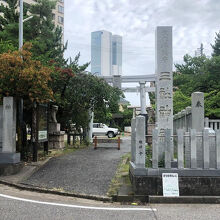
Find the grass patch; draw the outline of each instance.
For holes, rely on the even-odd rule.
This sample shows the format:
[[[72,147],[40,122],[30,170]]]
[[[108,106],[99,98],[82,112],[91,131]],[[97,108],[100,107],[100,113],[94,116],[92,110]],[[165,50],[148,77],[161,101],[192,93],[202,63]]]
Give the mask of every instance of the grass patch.
[[[109,196],[117,195],[118,193],[118,191],[122,185],[123,184],[125,184],[130,185],[129,172],[129,162],[132,154],[128,153],[124,155],[123,155],[119,164],[117,168],[117,170],[115,175],[112,180],[108,191],[107,194]]]

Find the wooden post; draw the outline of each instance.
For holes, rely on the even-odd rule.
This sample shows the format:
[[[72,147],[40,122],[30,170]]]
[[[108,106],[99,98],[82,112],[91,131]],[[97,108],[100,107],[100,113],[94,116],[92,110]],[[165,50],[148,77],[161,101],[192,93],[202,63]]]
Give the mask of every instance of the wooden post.
[[[118,138],[118,150],[120,150],[120,135]]]
[[[94,141],[94,150],[98,149],[97,148],[97,136],[95,136]]]

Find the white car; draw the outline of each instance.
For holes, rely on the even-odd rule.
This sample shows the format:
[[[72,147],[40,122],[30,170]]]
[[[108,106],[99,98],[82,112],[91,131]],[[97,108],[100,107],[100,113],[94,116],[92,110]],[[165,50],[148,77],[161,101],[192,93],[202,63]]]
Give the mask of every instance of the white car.
[[[117,128],[111,128],[104,124],[100,123],[93,123],[93,131],[92,135],[95,136],[102,136],[106,135],[109,137],[107,138],[112,138],[116,136],[118,133],[119,135],[119,132]]]

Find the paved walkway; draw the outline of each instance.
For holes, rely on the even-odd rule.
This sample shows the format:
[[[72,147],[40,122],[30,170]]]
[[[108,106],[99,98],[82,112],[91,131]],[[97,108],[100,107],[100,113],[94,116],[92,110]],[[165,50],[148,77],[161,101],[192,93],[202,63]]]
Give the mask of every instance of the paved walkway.
[[[125,137],[121,146],[121,150],[117,150],[117,143],[113,143],[99,144],[97,150],[95,150],[91,147],[84,149],[79,150],[73,153],[55,158],[50,159],[48,163],[47,163],[36,172],[28,179],[23,183],[45,188],[52,189],[60,189],[71,192],[78,193],[93,195],[105,196],[107,192],[112,179],[114,176],[118,165],[120,161],[121,156],[130,151],[130,137]]]

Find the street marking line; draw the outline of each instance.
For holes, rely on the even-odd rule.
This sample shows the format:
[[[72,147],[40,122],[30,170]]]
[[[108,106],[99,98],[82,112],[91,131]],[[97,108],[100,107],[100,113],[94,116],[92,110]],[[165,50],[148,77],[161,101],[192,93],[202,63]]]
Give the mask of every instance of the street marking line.
[[[20,201],[33,203],[38,204],[50,205],[55,206],[67,207],[74,208],[85,209],[100,210],[104,210],[121,211],[157,211],[154,207],[153,209],[151,208],[119,208],[101,207],[97,207],[83,206],[75,205],[65,204],[59,203],[45,202],[34,200],[27,199],[11,196],[6,195],[2,194],[0,194],[0,197],[7,198],[7,199],[11,199]]]

